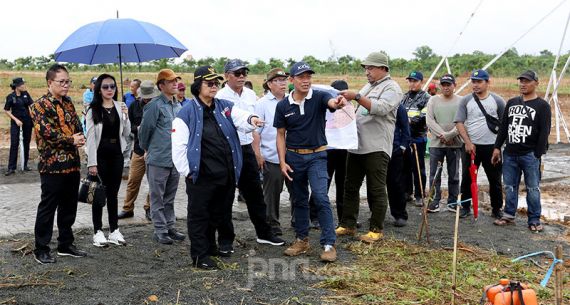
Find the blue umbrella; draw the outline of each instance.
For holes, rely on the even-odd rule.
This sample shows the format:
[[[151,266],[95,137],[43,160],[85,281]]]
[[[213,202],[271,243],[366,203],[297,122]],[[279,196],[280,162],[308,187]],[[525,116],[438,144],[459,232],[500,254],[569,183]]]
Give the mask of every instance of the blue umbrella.
[[[150,23],[124,18],[118,18],[88,24],[83,26],[70,35],[57,49],[54,54],[56,61],[89,64],[119,63],[122,89],[122,62],[142,62],[164,58],[180,57],[188,49],[167,32],[159,27]]]

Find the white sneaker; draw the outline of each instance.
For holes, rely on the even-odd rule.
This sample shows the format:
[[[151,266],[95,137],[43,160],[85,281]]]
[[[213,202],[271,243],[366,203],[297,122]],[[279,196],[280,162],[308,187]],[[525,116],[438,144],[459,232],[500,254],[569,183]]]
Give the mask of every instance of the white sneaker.
[[[117,245],[127,244],[123,236],[120,232],[119,229],[117,229],[108,235],[108,242]]]
[[[93,245],[97,247],[103,247],[107,246],[108,242],[108,241],[105,237],[104,233],[100,230],[98,230],[96,234],[93,235]]]

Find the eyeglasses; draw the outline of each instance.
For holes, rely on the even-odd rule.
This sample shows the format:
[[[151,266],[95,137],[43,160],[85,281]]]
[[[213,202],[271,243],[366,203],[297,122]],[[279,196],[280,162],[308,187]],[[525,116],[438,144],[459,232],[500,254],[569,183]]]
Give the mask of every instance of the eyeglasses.
[[[114,90],[116,89],[116,85],[114,84],[103,84],[105,85],[101,85],[101,89],[104,90]]]
[[[220,83],[216,81],[209,81],[204,83],[208,86],[207,87],[211,88],[215,86],[215,87],[219,87],[220,85]]]
[[[272,80],[272,82],[277,83],[286,83],[287,81],[287,79],[285,78],[276,78]]]
[[[247,70],[243,69],[244,70],[240,70],[232,72],[232,74],[236,77],[247,76],[248,74]]]
[[[70,79],[66,79],[68,80],[53,80],[53,82],[57,83],[62,87],[66,85],[69,86],[72,84],[72,80]]]

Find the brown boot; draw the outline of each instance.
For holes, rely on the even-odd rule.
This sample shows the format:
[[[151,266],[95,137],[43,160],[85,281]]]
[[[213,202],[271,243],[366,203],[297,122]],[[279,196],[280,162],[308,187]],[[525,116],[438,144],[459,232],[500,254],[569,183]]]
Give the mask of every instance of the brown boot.
[[[337,257],[336,248],[334,245],[325,245],[325,247],[323,251],[320,256],[321,261],[326,262],[332,262],[336,261]]]
[[[288,256],[296,256],[305,253],[307,253],[310,248],[308,237],[307,237],[302,240],[300,239],[296,239],[296,241],[289,247],[284,251],[284,254]]]

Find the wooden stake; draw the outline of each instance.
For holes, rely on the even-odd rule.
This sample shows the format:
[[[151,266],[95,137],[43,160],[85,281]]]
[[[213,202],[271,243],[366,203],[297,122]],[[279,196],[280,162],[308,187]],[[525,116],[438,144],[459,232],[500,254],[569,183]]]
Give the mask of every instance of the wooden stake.
[[[425,200],[425,195],[423,187],[423,184],[421,176],[421,169],[419,163],[419,159],[417,149],[417,147],[415,143],[413,143],[414,150],[417,168],[419,184],[420,186],[420,192],[421,194],[423,219],[422,222],[421,227],[422,229],[425,225],[426,239],[429,245],[430,243],[429,232],[429,228],[427,216],[427,206]],[[418,237],[418,242],[421,238],[421,231]]]
[[[563,299],[563,268],[564,268],[563,264],[560,263],[555,265],[555,297],[556,305],[562,305]],[[556,248],[555,253],[556,258],[562,260],[563,258],[563,249],[562,245],[558,245]]]
[[[454,242],[453,251],[452,274],[452,294],[451,305],[455,305],[456,283],[457,258],[458,242],[459,217],[460,211],[460,207],[459,203],[456,207],[456,212],[454,232]],[[458,202],[461,202],[461,193],[458,197]]]

